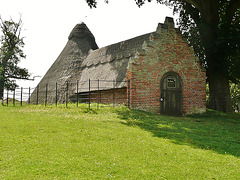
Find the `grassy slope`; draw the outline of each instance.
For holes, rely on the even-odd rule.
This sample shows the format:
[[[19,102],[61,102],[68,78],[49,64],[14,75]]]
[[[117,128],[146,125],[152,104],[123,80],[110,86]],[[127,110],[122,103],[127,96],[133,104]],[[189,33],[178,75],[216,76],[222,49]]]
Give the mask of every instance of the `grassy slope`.
[[[210,112],[201,116],[181,117],[169,117],[123,108],[106,108],[99,110],[92,110],[90,111],[85,108],[66,107],[57,107],[28,106],[24,107],[0,107],[0,179],[94,179],[98,178],[103,179],[113,178],[120,179],[236,179],[240,177],[240,142],[240,125],[240,116],[236,114],[223,114],[215,112]]]

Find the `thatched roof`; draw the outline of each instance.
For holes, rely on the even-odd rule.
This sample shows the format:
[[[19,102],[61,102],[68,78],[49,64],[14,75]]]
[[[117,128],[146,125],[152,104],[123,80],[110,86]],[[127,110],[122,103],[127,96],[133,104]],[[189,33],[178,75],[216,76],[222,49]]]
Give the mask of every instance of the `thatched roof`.
[[[126,87],[126,79],[127,67],[129,63],[130,58],[134,56],[138,49],[142,49],[144,42],[148,43],[150,40],[150,36],[159,36],[160,31],[164,29],[168,29],[168,25],[174,27],[174,23],[173,18],[166,17],[164,24],[159,23],[156,32],[154,32],[143,35],[127,40],[98,49],[94,50],[90,50],[88,55],[83,61],[81,65],[81,71],[79,75],[80,79],[80,92],[88,91],[89,84],[88,79],[97,80],[97,79],[104,80],[112,80],[115,81],[114,86],[112,81],[110,81],[108,85],[104,85],[99,89],[113,88],[113,87],[118,88]],[[90,90],[97,90],[97,86],[93,84],[93,88]]]
[[[73,75],[78,74],[79,70],[80,67],[84,59],[87,56],[90,49],[97,49],[98,47],[95,41],[95,39],[91,32],[84,23],[81,23],[76,25],[70,34],[68,38],[68,41],[66,45],[56,60],[49,69],[38,85],[40,91],[45,89],[46,85],[47,83],[48,85],[48,89],[52,92],[55,88],[56,81],[59,85],[63,85],[68,81],[72,79]],[[36,94],[34,91],[31,98],[36,100]]]
[[[61,87],[63,91],[66,86],[66,82],[75,82],[79,81],[79,92],[89,91],[88,81],[89,79],[94,80],[111,80],[110,84],[101,85],[100,90],[109,88],[110,89],[114,87],[119,88],[126,87],[126,76],[127,68],[129,61],[131,57],[135,56],[138,49],[142,49],[142,45],[146,42],[150,41],[150,36],[155,34],[163,28],[163,29],[167,28],[167,24],[171,25],[173,23],[171,17],[169,20],[167,17],[165,24],[160,24],[156,32],[150,33],[104,47],[99,49],[96,43],[93,35],[86,25],[83,23],[76,25],[68,37],[68,41],[66,45],[61,53],[57,59],[50,68],[38,85],[40,89],[45,89],[47,83],[50,92],[54,93],[55,85],[57,81],[59,88]],[[93,84],[94,88],[91,86],[91,90],[97,90],[97,86]],[[32,98],[34,99],[35,93],[33,92]],[[71,90],[76,92],[76,87]]]
[[[80,24],[76,25],[70,34],[68,39],[69,39],[66,45],[61,53],[45,75],[44,77],[39,84],[40,85],[44,85],[47,83],[54,83],[58,82],[60,84],[64,84],[66,80],[67,80],[75,73],[81,65],[84,59],[88,54],[89,49],[97,49],[98,47],[95,41],[94,37],[90,31],[84,23]]]
[[[141,48],[144,42],[149,40],[151,33],[136,37],[135,38],[120,42],[109,46],[94,50],[90,50],[89,54],[83,61],[81,65],[81,72],[80,85],[82,89],[87,89],[88,85],[88,79],[98,80],[96,79],[105,80],[112,80],[116,81],[116,88],[126,87],[126,83],[123,81],[126,81],[126,73],[128,64],[130,57],[135,55],[137,49]],[[112,85],[109,86],[112,87]]]

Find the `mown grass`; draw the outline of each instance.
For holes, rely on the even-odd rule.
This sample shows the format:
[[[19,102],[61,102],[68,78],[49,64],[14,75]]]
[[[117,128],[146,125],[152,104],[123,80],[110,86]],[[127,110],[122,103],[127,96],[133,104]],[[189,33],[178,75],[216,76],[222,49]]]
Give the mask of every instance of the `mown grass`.
[[[130,110],[124,107],[95,109],[90,110],[86,107],[77,108],[70,105],[67,108],[63,106],[56,107],[52,106],[44,107],[45,106],[0,107],[0,179],[122,179],[238,179],[240,175],[240,114],[226,114],[214,111],[203,114],[186,117],[170,117],[134,110]]]

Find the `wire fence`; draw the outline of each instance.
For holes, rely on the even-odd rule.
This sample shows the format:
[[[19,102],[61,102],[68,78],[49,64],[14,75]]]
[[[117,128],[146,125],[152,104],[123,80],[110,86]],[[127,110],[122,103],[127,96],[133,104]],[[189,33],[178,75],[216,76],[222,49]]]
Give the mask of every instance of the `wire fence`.
[[[4,95],[2,100],[2,104],[7,106],[11,105],[15,106],[17,105],[34,104],[39,105],[37,104],[52,105],[65,104],[67,107],[69,103],[75,103],[77,107],[82,103],[88,104],[89,108],[93,106],[102,107],[106,106],[110,106],[114,107],[120,105],[124,105],[129,107],[129,88],[130,81],[103,80],[93,80],[89,79],[88,81],[81,81],[71,82],[67,81],[63,84],[56,82],[47,83],[43,85],[39,85],[34,88],[17,88],[13,90],[4,90]]]

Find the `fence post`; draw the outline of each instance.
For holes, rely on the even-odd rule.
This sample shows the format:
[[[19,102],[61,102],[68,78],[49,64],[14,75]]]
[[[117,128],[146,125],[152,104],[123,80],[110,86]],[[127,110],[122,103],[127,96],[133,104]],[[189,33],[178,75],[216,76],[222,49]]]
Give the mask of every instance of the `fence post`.
[[[68,105],[68,82],[67,80],[66,89],[66,108]]]
[[[90,88],[91,90],[90,78],[89,80],[89,108],[90,110],[91,102],[91,95]]]
[[[100,92],[99,91],[100,91],[99,86],[99,80],[98,78],[98,100],[97,109],[99,109],[100,96]]]
[[[57,81],[56,83],[56,89],[55,96],[56,94],[55,103],[57,108],[58,97],[57,99],[58,92],[57,94],[58,89],[57,86]]]
[[[28,104],[30,104],[30,98],[31,90],[29,86],[29,93]]]
[[[4,103],[4,88],[2,91],[2,96],[1,100],[2,102],[1,103],[3,107]]]
[[[38,100],[39,90],[39,86],[37,86],[37,96],[36,105],[38,105]]]
[[[47,98],[48,92],[47,94],[48,88],[48,84],[46,84],[45,97],[45,107],[47,104]]]
[[[21,87],[21,98],[20,103],[22,107],[22,99],[23,91],[23,87]]]
[[[130,108],[130,78],[127,82],[127,98],[128,108]]]
[[[16,88],[14,88],[13,95],[13,104],[15,107],[15,92]]]
[[[9,91],[7,89],[7,107],[8,105],[8,97]]]
[[[100,103],[102,103],[102,92],[98,92],[100,93]],[[100,81],[99,83],[99,89],[100,87]],[[101,89],[104,90],[104,87]]]
[[[79,84],[79,81],[77,81],[77,108],[78,106],[78,94],[79,88],[78,90],[79,86],[78,88]]]
[[[113,107],[115,107],[115,90],[114,92],[115,86],[115,81],[113,79],[113,92],[112,90],[113,94],[112,93],[113,97]]]

